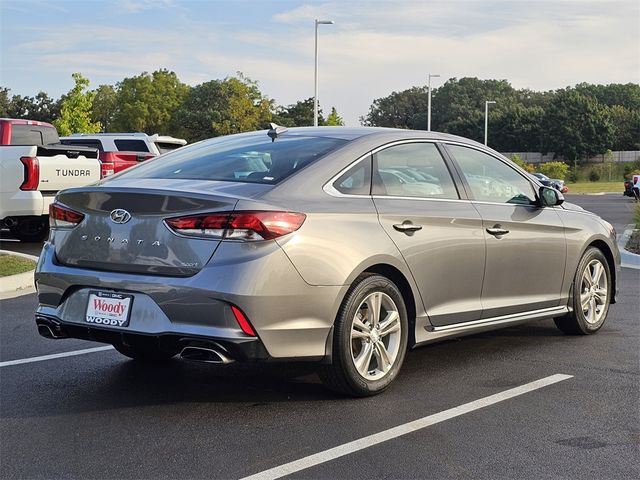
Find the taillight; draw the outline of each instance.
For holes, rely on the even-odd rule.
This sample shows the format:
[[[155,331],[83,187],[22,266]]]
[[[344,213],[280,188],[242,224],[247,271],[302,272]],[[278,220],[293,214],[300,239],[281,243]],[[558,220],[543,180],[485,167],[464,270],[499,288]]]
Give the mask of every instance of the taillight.
[[[232,305],[231,308],[235,318],[241,329],[245,334],[255,337],[256,335],[255,331],[242,311],[237,307]]]
[[[114,157],[111,152],[103,152],[100,159],[101,165],[101,179],[111,175],[115,174],[115,166]]]
[[[68,228],[77,226],[84,218],[83,214],[70,209],[69,208],[53,202],[49,207],[50,226],[56,228]]]
[[[165,220],[167,226],[177,233],[186,236],[219,239],[231,239],[249,241],[270,240],[291,233],[299,229],[306,217],[303,213],[275,211],[238,211],[173,218]]]
[[[24,167],[24,180],[19,188],[24,191],[34,191],[38,189],[39,181],[39,175],[40,171],[38,158],[34,157],[21,157],[20,160]]]

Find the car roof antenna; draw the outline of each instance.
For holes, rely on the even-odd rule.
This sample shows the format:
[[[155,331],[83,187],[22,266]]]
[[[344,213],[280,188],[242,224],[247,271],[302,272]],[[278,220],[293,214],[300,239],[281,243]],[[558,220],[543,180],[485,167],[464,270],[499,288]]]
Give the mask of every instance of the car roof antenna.
[[[270,123],[271,129],[267,132],[268,136],[272,139],[272,142],[274,142],[278,136],[284,133],[289,130],[286,127],[280,126],[274,123]]]

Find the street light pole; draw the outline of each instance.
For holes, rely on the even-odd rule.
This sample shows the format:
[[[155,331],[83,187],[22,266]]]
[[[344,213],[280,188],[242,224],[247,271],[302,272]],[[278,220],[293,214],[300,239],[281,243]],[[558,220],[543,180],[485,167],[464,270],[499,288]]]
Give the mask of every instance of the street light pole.
[[[333,20],[319,20],[315,19],[315,54],[314,77],[314,126],[318,127],[318,25],[325,25],[334,24]]]
[[[436,78],[441,76],[438,74],[428,74],[428,106],[427,127],[427,131],[431,131],[431,78]]]
[[[488,143],[488,110],[489,104],[494,104],[497,102],[493,101],[485,101],[485,115],[484,136],[484,144],[487,145]]]

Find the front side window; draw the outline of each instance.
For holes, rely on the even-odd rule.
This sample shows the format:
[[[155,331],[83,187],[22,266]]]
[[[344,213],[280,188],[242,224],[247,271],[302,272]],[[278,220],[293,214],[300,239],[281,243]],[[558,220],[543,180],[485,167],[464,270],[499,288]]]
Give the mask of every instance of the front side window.
[[[134,169],[123,173],[119,178],[155,178],[178,179],[211,180],[274,184],[278,182],[346,143],[346,140],[326,137],[285,136],[272,141],[265,133],[251,135],[242,135],[223,137],[182,147],[153,160],[147,161]]]
[[[535,192],[530,182],[518,172],[496,158],[481,151],[466,147],[455,145],[446,145],[448,149],[456,160],[471,190],[474,200],[525,205],[530,205],[536,202]]]
[[[409,143],[389,147],[376,153],[374,157],[374,184],[373,193],[378,195],[451,199],[458,199],[459,197],[451,175],[442,157],[435,144],[431,143]]]

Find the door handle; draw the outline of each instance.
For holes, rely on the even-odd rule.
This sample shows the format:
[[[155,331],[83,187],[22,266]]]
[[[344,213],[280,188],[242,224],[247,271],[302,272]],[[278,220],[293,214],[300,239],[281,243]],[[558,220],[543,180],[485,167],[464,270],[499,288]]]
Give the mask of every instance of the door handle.
[[[422,227],[423,226],[414,224],[409,221],[406,221],[401,224],[394,224],[392,227],[398,231],[409,234],[422,229]]]
[[[504,229],[499,225],[495,225],[494,227],[486,229],[487,233],[488,233],[497,237],[508,234],[509,230]]]

